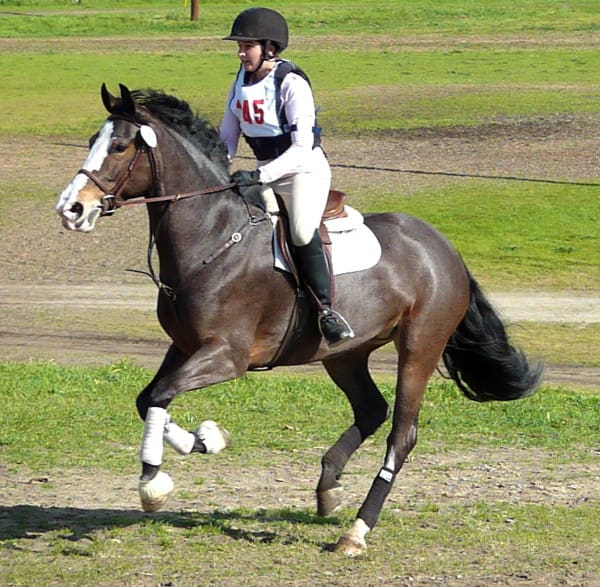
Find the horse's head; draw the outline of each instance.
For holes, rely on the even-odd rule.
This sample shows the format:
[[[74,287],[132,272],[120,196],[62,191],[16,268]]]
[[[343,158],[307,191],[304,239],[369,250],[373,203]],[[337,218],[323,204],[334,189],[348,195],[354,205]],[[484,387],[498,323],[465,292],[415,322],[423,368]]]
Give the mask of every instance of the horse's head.
[[[90,150],[87,158],[71,182],[60,196],[56,209],[65,227],[71,230],[86,232],[93,230],[98,217],[112,213],[122,200],[150,193],[156,180],[156,162],[154,149],[157,145],[157,134],[146,114],[137,105],[128,88],[120,84],[120,97],[111,96],[104,83],[100,91],[105,108],[110,114],[101,129],[90,141]]]

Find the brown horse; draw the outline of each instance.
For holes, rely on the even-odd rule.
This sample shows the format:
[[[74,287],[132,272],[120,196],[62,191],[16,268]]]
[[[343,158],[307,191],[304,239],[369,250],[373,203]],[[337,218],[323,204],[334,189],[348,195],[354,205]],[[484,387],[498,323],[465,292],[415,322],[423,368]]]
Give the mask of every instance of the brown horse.
[[[338,541],[338,550],[352,556],[366,549],[365,535],[375,526],[385,500],[407,456],[416,443],[419,408],[428,381],[441,359],[449,374],[468,398],[478,401],[518,399],[534,392],[541,379],[542,365],[530,366],[524,354],[510,344],[502,323],[452,245],[429,224],[408,215],[391,213],[366,215],[365,222],[381,242],[382,257],[373,268],[336,277],[336,305],[352,325],[357,337],[340,347],[330,350],[311,322],[281,353],[299,295],[288,274],[273,268],[271,223],[265,211],[242,198],[230,181],[224,147],[210,124],[194,115],[185,102],[152,90],[131,92],[121,84],[121,97],[114,97],[102,86],[102,100],[110,115],[91,143],[90,152],[83,166],[59,198],[57,210],[66,229],[91,232],[98,218],[131,203],[146,203],[150,222],[150,252],[155,245],[161,262],[158,275],[149,270],[159,288],[157,310],[160,324],[173,340],[157,373],[137,398],[137,407],[144,424],[140,494],[145,511],[154,511],[162,505],[173,486],[170,476],[160,470],[164,440],[181,453],[219,451],[228,444],[228,434],[213,422],[204,422],[194,433],[183,430],[170,420],[166,408],[177,394],[236,378],[255,368],[321,361],[332,379],[348,397],[355,419],[322,458],[322,471],[317,486],[318,514],[328,516],[341,504],[340,478],[350,456],[389,416],[389,407],[368,373],[369,354],[391,340],[398,354],[396,397],[385,458],[351,528]]]

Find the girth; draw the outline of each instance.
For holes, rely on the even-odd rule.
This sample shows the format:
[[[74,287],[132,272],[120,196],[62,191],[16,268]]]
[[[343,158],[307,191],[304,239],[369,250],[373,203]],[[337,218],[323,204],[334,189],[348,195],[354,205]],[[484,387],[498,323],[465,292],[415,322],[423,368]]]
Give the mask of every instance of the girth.
[[[284,364],[292,349],[296,348],[299,340],[307,331],[309,325],[314,323],[312,306],[309,297],[311,293],[303,288],[299,273],[291,249],[291,241],[288,216],[283,202],[280,197],[276,195],[279,207],[279,221],[275,226],[275,237],[292,279],[295,292],[295,298],[287,329],[278,350],[268,364],[250,370],[265,370],[273,368],[277,364]],[[319,228],[319,232],[323,245],[323,249],[330,269],[331,291],[332,301],[335,295],[335,281],[332,270],[331,251],[331,239],[325,221],[348,216],[345,210],[346,193],[336,190],[330,190],[326,207]]]

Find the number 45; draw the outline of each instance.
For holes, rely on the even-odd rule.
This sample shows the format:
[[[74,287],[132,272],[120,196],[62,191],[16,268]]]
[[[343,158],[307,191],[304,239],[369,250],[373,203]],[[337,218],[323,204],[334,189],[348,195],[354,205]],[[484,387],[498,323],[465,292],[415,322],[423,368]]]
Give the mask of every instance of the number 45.
[[[239,100],[236,104],[236,108],[242,112],[242,117],[245,122],[249,124],[264,124],[264,111],[263,109],[264,99],[258,99],[253,101],[245,100],[241,104]]]

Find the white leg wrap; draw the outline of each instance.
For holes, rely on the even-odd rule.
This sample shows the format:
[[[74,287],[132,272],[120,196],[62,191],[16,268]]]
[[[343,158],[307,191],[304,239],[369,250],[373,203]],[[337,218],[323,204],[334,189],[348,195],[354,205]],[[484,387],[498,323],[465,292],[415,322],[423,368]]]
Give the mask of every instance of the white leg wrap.
[[[164,431],[164,441],[168,444],[180,454],[185,455],[190,454],[194,446],[195,440],[194,434],[183,429],[174,422],[172,421],[168,421],[165,426]]]
[[[152,407],[148,410],[145,421],[140,453],[140,460],[150,465],[159,466],[162,464],[163,449],[163,435],[168,418],[167,412],[164,408],[156,407]]]
[[[215,454],[231,445],[231,440],[229,432],[220,426],[215,422],[211,420],[208,420],[201,423],[196,430],[194,434],[204,443],[208,454]]]

